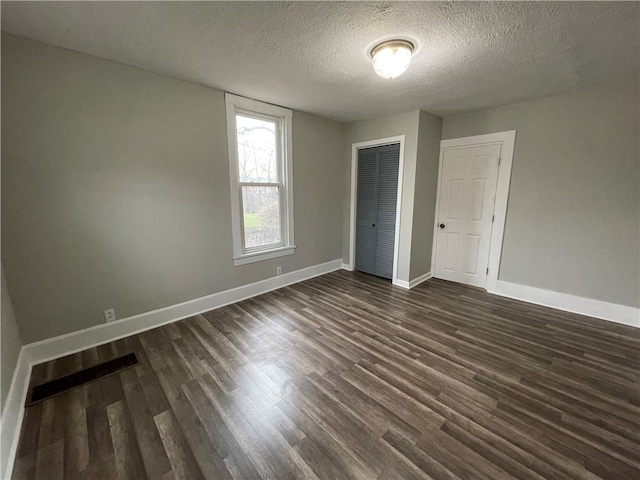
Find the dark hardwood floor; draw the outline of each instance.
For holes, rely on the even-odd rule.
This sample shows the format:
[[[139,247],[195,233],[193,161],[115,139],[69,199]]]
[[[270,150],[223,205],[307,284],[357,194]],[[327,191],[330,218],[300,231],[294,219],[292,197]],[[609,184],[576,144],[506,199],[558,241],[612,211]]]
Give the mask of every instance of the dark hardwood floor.
[[[141,364],[26,409],[13,477],[17,479],[99,478],[162,479],[200,478],[275,479],[549,478],[640,478],[640,330],[489,295],[479,290],[432,279],[409,291],[391,286],[387,281],[361,274],[340,271],[35,367],[32,382],[39,383],[134,351]]]

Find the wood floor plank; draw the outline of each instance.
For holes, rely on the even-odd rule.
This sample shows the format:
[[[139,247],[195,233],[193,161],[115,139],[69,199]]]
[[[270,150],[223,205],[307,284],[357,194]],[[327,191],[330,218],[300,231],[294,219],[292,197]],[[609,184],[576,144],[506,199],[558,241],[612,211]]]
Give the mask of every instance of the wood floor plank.
[[[79,473],[87,468],[89,464],[90,458],[86,412],[85,390],[82,388],[77,388],[65,394],[67,401],[67,405],[64,441],[65,445],[64,454],[64,476],[67,478],[75,478],[79,476]]]
[[[171,466],[152,415],[137,374],[133,368],[120,373],[126,403],[131,417],[131,422],[144,466],[149,478],[159,478],[171,470]]]
[[[35,472],[35,478],[39,480],[54,479],[63,478],[64,474],[64,439],[60,439],[52,443],[46,445],[39,450],[37,456]]]
[[[139,446],[134,433],[128,409],[124,400],[121,400],[111,404],[107,408],[107,412],[112,440],[114,448],[116,468],[120,479],[127,479],[136,480],[149,478],[145,470]]]
[[[30,453],[17,457],[14,466],[12,474],[12,480],[29,479],[36,478],[36,471],[37,453],[33,452],[35,453]]]
[[[449,469],[432,457],[427,450],[418,448],[415,443],[405,437],[394,429],[392,428],[384,434],[382,438],[408,460],[430,476],[430,478],[441,479],[456,479],[460,478]]]
[[[19,458],[37,453],[40,433],[40,427],[42,420],[43,403],[33,405],[33,406],[25,410],[17,448],[16,457]]]
[[[108,457],[114,456],[113,442],[111,436],[106,404],[103,403],[89,406],[86,410],[87,429],[90,464],[98,464]]]
[[[169,409],[156,415],[154,419],[160,433],[160,437],[172,467],[175,480],[184,480],[202,478],[202,473],[199,468],[190,448],[177,421]]]
[[[24,416],[13,474],[13,479],[219,479],[295,478],[300,479],[456,479],[460,478],[591,479],[640,478],[640,330],[487,294],[480,289],[432,279],[409,291],[392,286],[388,281],[364,274],[338,271],[34,367],[30,386],[133,352],[142,364],[29,407]]]

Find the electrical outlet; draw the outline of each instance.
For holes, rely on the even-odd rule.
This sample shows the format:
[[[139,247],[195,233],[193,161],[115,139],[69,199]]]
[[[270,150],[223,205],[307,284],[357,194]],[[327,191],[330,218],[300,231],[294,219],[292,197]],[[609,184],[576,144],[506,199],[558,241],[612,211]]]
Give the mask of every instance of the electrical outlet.
[[[109,309],[104,311],[104,317],[106,322],[110,322],[116,320],[115,310],[113,309]]]
[[[277,268],[277,273],[275,274],[280,275],[282,274],[282,268],[283,267],[279,266]]]

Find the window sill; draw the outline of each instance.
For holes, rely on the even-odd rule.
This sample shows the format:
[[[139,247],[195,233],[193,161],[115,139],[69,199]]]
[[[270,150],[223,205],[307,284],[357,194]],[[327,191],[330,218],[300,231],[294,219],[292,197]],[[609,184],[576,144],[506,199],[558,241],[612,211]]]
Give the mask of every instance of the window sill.
[[[234,266],[239,266],[262,261],[275,258],[294,254],[295,249],[295,245],[289,245],[291,246],[282,247],[262,252],[258,252],[234,257]]]

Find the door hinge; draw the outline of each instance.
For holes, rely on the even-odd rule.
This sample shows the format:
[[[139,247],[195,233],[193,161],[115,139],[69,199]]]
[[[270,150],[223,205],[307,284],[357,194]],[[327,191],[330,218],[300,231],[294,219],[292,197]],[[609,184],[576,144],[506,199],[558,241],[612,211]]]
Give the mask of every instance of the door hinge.
[[[495,220],[495,215],[492,215],[492,222],[496,221]]]
[[[501,157],[499,157],[498,161],[498,165],[500,165],[501,161]]]
[[[486,274],[490,273],[489,272],[489,268],[486,269]]]

